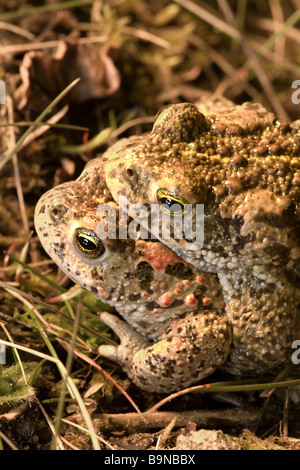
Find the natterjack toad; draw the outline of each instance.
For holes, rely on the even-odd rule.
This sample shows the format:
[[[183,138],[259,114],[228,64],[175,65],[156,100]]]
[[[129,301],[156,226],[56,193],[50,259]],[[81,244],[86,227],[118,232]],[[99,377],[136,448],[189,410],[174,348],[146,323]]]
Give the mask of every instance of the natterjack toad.
[[[262,372],[283,362],[291,353],[292,333],[299,310],[299,300],[300,250],[299,245],[300,223],[300,121],[289,124],[278,119],[258,104],[245,103],[241,106],[211,109],[205,117],[195,106],[186,102],[165,108],[159,115],[150,134],[132,138],[115,146],[107,152],[106,181],[113,197],[117,203],[120,196],[126,197],[129,202],[146,204],[150,213],[152,204],[159,204],[163,211],[170,213],[171,235],[166,237],[161,229],[158,235],[160,240],[168,245],[182,258],[202,270],[217,273],[223,289],[228,317],[233,329],[233,345],[227,365],[232,373]],[[204,208],[203,240],[195,240],[196,208],[200,203]],[[175,229],[177,217],[186,218],[191,233],[182,232],[179,238]],[[146,218],[148,231],[153,228]]]
[[[113,315],[104,312],[99,317],[112,328],[120,338],[121,342],[119,346],[102,345],[99,350],[102,355],[119,363],[137,385],[148,390],[165,393],[182,388],[198,381],[211,373],[226,360],[231,344],[231,327],[224,309],[222,291],[214,274],[204,274],[178,257],[175,253],[157,241],[137,239],[98,239],[97,226],[105,217],[96,214],[98,207],[108,204],[117,209],[105,184],[103,167],[101,159],[95,159],[86,168],[78,180],[59,185],[44,195],[37,204],[35,216],[35,226],[44,248],[63,271],[74,281],[110,305],[114,305],[126,322]]]

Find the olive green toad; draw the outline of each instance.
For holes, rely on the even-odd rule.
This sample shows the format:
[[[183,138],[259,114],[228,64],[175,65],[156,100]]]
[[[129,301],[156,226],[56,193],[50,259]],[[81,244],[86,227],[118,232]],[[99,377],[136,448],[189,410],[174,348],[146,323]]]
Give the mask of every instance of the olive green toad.
[[[107,152],[106,181],[114,200],[118,203],[120,196],[126,197],[130,204],[142,203],[150,210],[153,204],[158,204],[164,212],[169,212],[171,229],[169,238],[164,236],[163,230],[156,234],[161,241],[173,249],[180,257],[203,271],[216,273],[223,288],[228,318],[233,330],[233,342],[227,365],[230,371],[237,374],[260,373],[280,364],[290,357],[294,325],[299,314],[300,240],[300,120],[290,123],[282,121],[258,104],[245,103],[241,106],[210,107],[204,116],[194,104],[183,103],[166,107],[158,116],[151,133],[122,141]],[[204,205],[203,242],[199,243],[193,238],[197,205]],[[183,232],[181,237],[176,236],[176,221],[185,216],[189,224],[190,233]],[[153,229],[147,224],[148,231]]]

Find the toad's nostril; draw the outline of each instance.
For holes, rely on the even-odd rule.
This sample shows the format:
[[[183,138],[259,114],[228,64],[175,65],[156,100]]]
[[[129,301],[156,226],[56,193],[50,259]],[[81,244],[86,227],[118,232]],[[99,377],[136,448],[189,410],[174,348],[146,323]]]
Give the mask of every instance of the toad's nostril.
[[[131,178],[133,177],[135,173],[133,169],[129,168],[127,168],[127,175],[130,179]]]

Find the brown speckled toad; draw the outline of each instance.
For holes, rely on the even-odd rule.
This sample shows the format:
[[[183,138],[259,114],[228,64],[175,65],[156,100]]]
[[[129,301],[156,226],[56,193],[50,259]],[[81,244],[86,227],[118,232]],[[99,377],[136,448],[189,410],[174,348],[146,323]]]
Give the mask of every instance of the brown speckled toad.
[[[95,159],[86,168],[78,180],[60,185],[43,195],[36,207],[35,220],[36,230],[45,249],[62,270],[74,281],[110,305],[114,305],[126,322],[106,312],[100,313],[100,318],[113,329],[120,338],[120,346],[100,345],[100,354],[119,363],[137,385],[148,390],[165,393],[182,388],[198,381],[211,373],[226,360],[231,345],[231,327],[224,309],[223,294],[215,274],[203,273],[179,258],[176,254],[158,241],[144,240],[99,239],[96,233],[98,224],[102,216],[96,214],[100,204],[111,204],[116,207],[105,184],[101,159]]]
[[[300,239],[300,120],[291,124],[282,121],[257,104],[246,103],[241,106],[211,107],[206,115],[202,114],[194,104],[182,103],[165,108],[158,116],[151,133],[145,136],[133,137],[114,146],[107,153],[106,180],[114,201],[119,202],[119,196],[126,196],[129,202],[146,204],[149,210],[152,203],[159,204],[164,212],[169,211],[173,228],[167,240],[161,230],[158,238],[169,246],[181,257],[201,270],[217,273],[224,293],[228,318],[233,329],[232,349],[227,364],[230,371],[238,374],[259,373],[284,362],[291,353],[292,334],[296,319],[299,314]],[[190,228],[195,225],[196,204],[204,204],[204,242],[197,244],[193,238],[184,236],[175,239],[175,217],[183,217],[188,204],[194,205],[190,213]]]

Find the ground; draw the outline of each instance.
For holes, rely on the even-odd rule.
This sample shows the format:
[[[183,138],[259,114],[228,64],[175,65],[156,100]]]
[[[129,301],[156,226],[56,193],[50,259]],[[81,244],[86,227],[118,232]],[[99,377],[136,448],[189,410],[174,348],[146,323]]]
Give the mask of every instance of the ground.
[[[61,8],[60,2],[15,1],[0,5],[0,78],[6,87],[5,104],[0,93],[0,172],[0,244],[1,250],[0,285],[0,339],[21,346],[22,350],[6,346],[6,363],[0,370],[0,447],[38,450],[52,447],[72,449],[135,449],[173,448],[177,445],[192,447],[191,441],[181,439],[200,429],[223,431],[231,436],[231,442],[243,448],[275,448],[300,449],[299,391],[286,385],[300,385],[299,370],[291,367],[270,372],[268,376],[247,378],[244,383],[217,372],[196,389],[188,390],[160,403],[167,395],[146,394],[133,385],[119,367],[97,357],[97,347],[105,337],[112,337],[112,333],[99,322],[97,312],[107,308],[87,293],[65,294],[72,285],[45,254],[34,231],[33,215],[36,202],[47,189],[78,176],[87,162],[121,137],[142,133],[150,129],[156,113],[162,106],[183,101],[197,102],[209,92],[224,96],[239,104],[247,100],[260,102],[286,120],[299,119],[299,101],[296,80],[300,79],[299,26],[300,15],[292,0],[284,2],[230,2],[206,2],[205,6],[199,6],[199,2],[165,1],[84,1],[75,8]],[[61,92],[79,76],[81,81],[61,97]],[[140,420],[137,409],[149,412]],[[70,372],[67,384],[64,379],[66,370]],[[79,429],[76,425],[89,429],[87,433]],[[56,415],[56,432],[52,425]],[[52,126],[38,126],[42,122]]]

